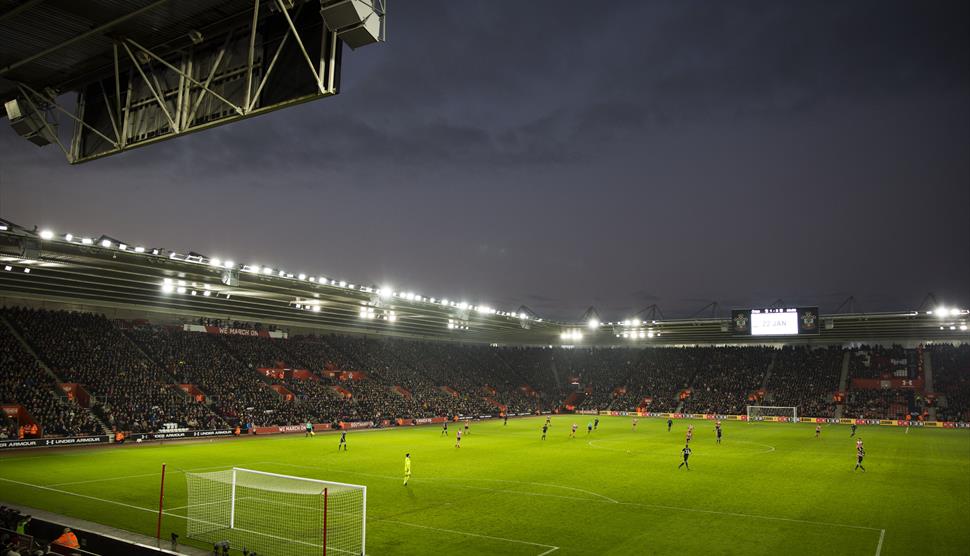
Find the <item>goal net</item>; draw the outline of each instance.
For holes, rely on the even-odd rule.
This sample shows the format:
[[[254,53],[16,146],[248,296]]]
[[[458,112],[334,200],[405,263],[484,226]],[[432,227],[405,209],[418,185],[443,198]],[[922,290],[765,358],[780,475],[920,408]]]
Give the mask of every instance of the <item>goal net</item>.
[[[747,408],[747,415],[748,421],[756,421],[761,420],[766,417],[786,417],[793,421],[798,420],[797,407],[775,406],[748,405]]]
[[[237,468],[227,470],[201,473],[187,473],[187,537],[214,544],[227,541],[233,550],[255,552],[263,556],[343,555],[365,555],[366,513],[366,487]]]

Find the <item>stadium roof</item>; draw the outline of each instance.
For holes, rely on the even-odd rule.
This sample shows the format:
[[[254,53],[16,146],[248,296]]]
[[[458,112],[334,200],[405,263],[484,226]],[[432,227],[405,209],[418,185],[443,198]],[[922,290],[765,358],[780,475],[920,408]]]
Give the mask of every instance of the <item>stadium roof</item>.
[[[0,219],[0,295],[21,299],[168,314],[190,320],[201,316],[279,325],[303,330],[368,333],[446,340],[523,345],[631,346],[760,343],[828,343],[914,341],[969,341],[967,309],[956,309],[863,314],[822,314],[819,335],[792,337],[746,337],[734,335],[729,318],[672,319],[602,323],[552,321],[533,315],[408,293],[386,291],[375,285],[361,285],[327,277],[295,274],[279,269],[223,261],[193,252],[181,253],[161,248],[131,244],[108,236],[77,236],[24,228]]]
[[[114,54],[114,36],[124,35],[160,51],[169,51],[191,45],[190,31],[202,32],[214,25],[224,26],[233,19],[252,13],[253,0],[84,0],[0,0],[0,44],[4,44],[0,66],[0,101],[17,96],[16,82],[26,82],[36,89],[50,88],[63,92],[89,80],[110,75]]]

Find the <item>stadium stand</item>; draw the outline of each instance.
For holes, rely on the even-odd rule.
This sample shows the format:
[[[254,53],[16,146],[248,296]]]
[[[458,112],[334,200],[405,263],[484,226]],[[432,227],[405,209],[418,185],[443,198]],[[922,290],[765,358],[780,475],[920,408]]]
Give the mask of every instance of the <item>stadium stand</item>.
[[[207,333],[143,322],[112,321],[98,314],[4,307],[1,313],[57,379],[47,372],[6,326],[0,328],[0,397],[4,403],[22,405],[47,436],[103,433],[106,428],[128,432],[152,432],[163,426],[196,429],[352,421],[530,413],[543,410],[601,410],[743,414],[749,402],[799,407],[799,415],[829,417],[836,416],[843,347],[735,347],[554,349],[534,347],[503,347],[385,338],[333,335],[281,338]],[[920,379],[920,352],[899,347],[861,346],[850,351],[850,378],[863,380],[845,393],[844,417],[895,418],[923,414],[932,401],[913,389],[864,388],[865,380]],[[940,419],[970,418],[970,346],[928,346],[934,363]],[[65,396],[59,383],[77,383],[92,395],[91,412]],[[14,418],[2,416],[0,436],[15,438],[21,433]],[[260,324],[199,320],[206,324],[261,331]]]
[[[970,420],[970,344],[963,344],[959,346],[945,345],[934,345],[929,347],[933,362],[936,392],[942,395],[942,399],[937,408],[937,419],[942,420]]]

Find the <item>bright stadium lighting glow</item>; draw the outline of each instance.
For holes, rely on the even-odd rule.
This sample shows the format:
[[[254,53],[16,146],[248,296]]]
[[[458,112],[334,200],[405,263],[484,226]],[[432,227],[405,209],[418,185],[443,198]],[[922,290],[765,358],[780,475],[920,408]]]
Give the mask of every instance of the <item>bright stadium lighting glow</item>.
[[[40,231],[39,235],[42,239],[47,240],[51,240],[54,236],[54,232],[48,229],[44,230]]]
[[[316,305],[312,306],[312,311],[315,312],[319,312],[321,311],[321,307],[319,305]]]
[[[264,267],[263,269],[262,267],[262,272],[264,275],[268,275],[272,274],[273,270],[269,267]]]
[[[216,257],[212,258],[210,261],[211,266],[217,267],[221,267],[222,266],[222,262],[220,258]]]
[[[111,247],[112,243],[110,240],[106,239],[105,239],[101,241],[100,245],[105,248],[107,248]]]
[[[343,287],[342,288],[347,286],[347,282],[342,280],[338,283],[339,287]]]
[[[959,328],[960,328],[961,331],[967,331],[968,328],[966,324],[961,324]]]
[[[955,325],[951,325],[949,328],[952,332],[952,330],[956,330],[956,326]]]
[[[203,292],[203,296],[205,297],[209,297],[211,294],[212,293],[208,290],[207,290]]]
[[[69,233],[65,235],[65,240],[69,242],[72,241],[73,241],[74,236],[71,234]]]
[[[160,254],[160,250],[158,249],[153,249],[152,252],[153,255],[158,255]]]
[[[592,318],[587,323],[589,328],[594,330],[598,328],[600,326],[600,322],[597,318]]]
[[[298,276],[298,279],[302,281],[307,279],[305,278],[307,278],[306,274],[302,273],[301,272]]]
[[[145,248],[142,246],[136,246],[133,250],[137,253],[143,253],[145,252]]]
[[[26,274],[29,274],[31,271],[31,269],[29,268],[24,268],[23,272]],[[952,330],[952,327],[951,328]]]
[[[174,286],[170,283],[166,283],[161,286],[161,291],[164,293],[172,293],[174,290]]]
[[[186,293],[186,288],[181,286],[180,286],[176,289],[177,293],[182,294]]]
[[[224,262],[224,268],[230,269],[235,267],[235,262],[231,260],[228,260]]]
[[[960,309],[956,308],[951,308],[950,311],[950,315],[953,316],[957,316],[961,313]]]
[[[119,245],[119,249],[125,251],[123,250],[127,250],[128,247],[127,244],[122,243],[120,244]]]
[[[197,295],[197,291],[196,290],[192,290],[191,293],[192,296],[196,296]]]
[[[631,325],[635,327],[640,326],[641,322],[639,319],[633,319],[632,318]]]
[[[653,338],[655,335],[656,334],[652,331],[649,331],[647,334],[647,335],[649,338]]]
[[[935,314],[940,317],[945,317],[948,313],[948,309],[945,307],[940,306],[942,307],[938,307],[935,311]]]
[[[88,245],[92,245],[93,244],[93,240],[90,238],[84,237],[86,238],[82,238],[82,244]]]
[[[623,322],[622,320],[622,325],[626,327],[630,326],[630,320],[624,320]]]
[[[467,302],[461,301],[458,306],[460,308],[458,309],[464,310],[468,309],[469,305]]]
[[[12,266],[8,265],[5,265],[4,268],[5,271],[10,271],[12,270]]]

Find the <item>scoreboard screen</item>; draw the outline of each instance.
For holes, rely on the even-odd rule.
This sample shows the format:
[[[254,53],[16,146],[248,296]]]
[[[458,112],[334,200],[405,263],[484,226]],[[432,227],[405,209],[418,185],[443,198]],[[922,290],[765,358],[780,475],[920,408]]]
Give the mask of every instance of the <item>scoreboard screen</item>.
[[[766,336],[781,336],[814,335],[819,333],[818,307],[802,307],[800,308],[769,308],[736,310],[732,311],[732,330],[737,335]]]

